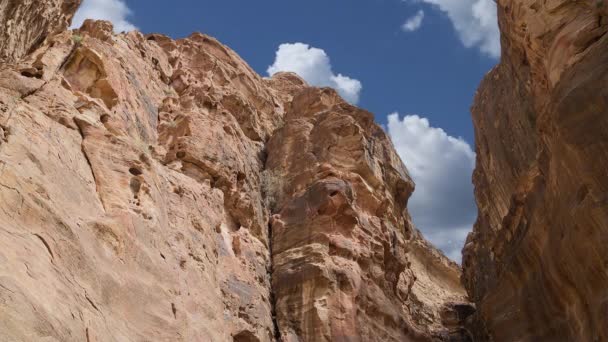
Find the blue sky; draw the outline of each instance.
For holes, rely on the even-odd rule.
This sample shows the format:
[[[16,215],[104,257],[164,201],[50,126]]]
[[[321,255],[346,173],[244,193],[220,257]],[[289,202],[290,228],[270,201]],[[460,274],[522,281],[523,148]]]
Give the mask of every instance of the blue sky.
[[[452,258],[457,259],[465,231],[469,230],[475,215],[470,178],[472,167],[474,138],[469,109],[476,89],[481,79],[498,61],[499,48],[493,0],[319,0],[297,1],[273,0],[223,0],[219,1],[183,0],[172,2],[164,0],[86,0],[75,20],[75,25],[85,17],[111,19],[118,30],[136,28],[144,32],[160,32],[176,38],[184,37],[197,30],[215,37],[233,49],[259,73],[267,77],[269,66],[274,65],[276,70],[291,68],[321,82],[329,82],[340,73],[351,86],[362,85],[359,93],[356,86],[349,100],[374,113],[378,122],[387,128],[398,150],[416,181],[419,194],[414,195],[412,213],[415,223]],[[309,45],[285,45],[275,64],[279,45],[301,43]],[[318,61],[302,67],[302,61]],[[443,216],[439,221],[433,216]]]

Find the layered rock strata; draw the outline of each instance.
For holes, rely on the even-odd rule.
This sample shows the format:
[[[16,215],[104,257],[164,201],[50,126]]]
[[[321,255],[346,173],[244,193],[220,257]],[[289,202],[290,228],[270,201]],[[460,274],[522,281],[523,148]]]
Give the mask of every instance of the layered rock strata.
[[[442,314],[453,314],[455,310],[444,303],[464,301],[456,268],[422,238],[413,226],[406,210],[406,203],[414,188],[413,184],[384,131],[374,123],[372,114],[345,103],[333,90],[306,88],[294,97],[284,119],[285,125],[277,130],[267,145],[268,155],[266,171],[272,181],[273,216],[271,220],[273,264],[273,288],[275,293],[278,325],[284,341],[299,341],[302,336],[308,341],[386,341],[427,340],[430,333],[436,339],[463,338],[467,335],[457,329],[451,332],[445,329]]]
[[[607,4],[603,1],[568,1],[500,0],[498,5],[503,51],[501,63],[486,76],[476,96],[473,114],[476,134],[477,166],[474,176],[479,215],[474,231],[467,239],[463,257],[464,282],[478,309],[476,332],[479,340],[508,341],[602,341],[608,339],[608,274],[605,269],[608,264],[608,208],[606,198],[608,179],[605,174],[608,163],[608,65]]]
[[[11,61],[0,66],[0,341],[340,341],[467,340],[467,332],[461,327],[471,310],[459,281],[460,269],[427,243],[413,226],[405,207],[414,185],[384,132],[373,121],[373,115],[346,103],[333,90],[312,88],[294,74],[279,74],[264,80],[232,51],[212,38],[198,33],[179,40],[134,32],[114,36],[110,22],[86,21],[80,30],[54,33],[60,22],[23,35],[20,45],[1,38],[2,51]],[[54,13],[55,20],[71,18],[75,6],[24,2],[13,13]],[[26,16],[11,16],[16,32],[26,32]]]

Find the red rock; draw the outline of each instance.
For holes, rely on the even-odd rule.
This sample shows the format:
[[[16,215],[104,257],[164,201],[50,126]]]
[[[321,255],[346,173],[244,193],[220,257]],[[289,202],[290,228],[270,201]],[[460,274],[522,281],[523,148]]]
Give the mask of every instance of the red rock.
[[[0,62],[14,62],[18,60],[31,52],[43,43],[44,39],[50,34],[61,32],[67,28],[76,10],[80,4],[81,0],[6,0],[0,3]]]
[[[459,283],[460,269],[427,243],[413,226],[405,206],[415,186],[383,130],[373,122],[373,115],[346,103],[333,90],[312,88],[294,74],[281,73],[268,80],[259,76],[231,50],[212,38],[198,33],[176,41],[158,34],[145,36],[137,32],[115,35],[109,22],[87,20],[81,29],[50,34],[24,56],[25,48],[10,48],[5,37],[0,40],[3,52],[20,62],[0,66],[0,319],[0,340],[97,341],[285,341],[362,340],[392,341],[466,338],[462,325],[466,316],[458,313],[467,296]],[[39,13],[54,13],[59,18],[70,18],[72,13],[41,5]]]
[[[476,333],[479,340],[510,341],[600,341],[608,339],[606,312],[608,305],[608,276],[605,271],[608,258],[608,212],[603,199],[608,180],[605,176],[608,124],[606,112],[607,50],[606,6],[596,1],[546,1],[502,0],[497,2],[502,33],[503,56],[500,64],[486,76],[477,94],[473,108],[477,150],[477,166],[474,177],[479,218],[463,252],[464,282],[478,309]]]

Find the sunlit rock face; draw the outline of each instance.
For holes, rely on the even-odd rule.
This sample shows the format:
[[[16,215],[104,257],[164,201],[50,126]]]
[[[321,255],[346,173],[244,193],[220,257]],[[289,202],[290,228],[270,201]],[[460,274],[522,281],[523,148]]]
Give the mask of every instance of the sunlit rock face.
[[[80,4],[82,0],[3,0],[0,4],[0,62],[12,62],[22,57],[31,52],[39,46],[49,34],[63,31],[67,28],[76,10]]]
[[[58,26],[28,26],[36,12],[52,18],[71,18],[76,6],[69,2],[58,3],[20,1],[12,11],[28,15],[2,19],[2,25],[23,33],[18,47],[0,33],[0,48],[12,63],[0,65],[0,337],[2,341],[458,341],[469,340],[462,324],[473,311],[459,282],[460,269],[427,243],[413,226],[405,206],[415,186],[388,139],[369,113],[348,104],[330,89],[311,88],[296,75],[280,73],[269,79],[261,78],[231,50],[210,37],[198,33],[181,40],[135,32],[115,35],[109,22],[87,20],[80,30],[55,32]]]
[[[273,265],[272,277],[279,331],[285,341],[388,341],[427,340],[429,335],[438,340],[466,340],[466,333],[457,328],[466,315],[457,316],[455,305],[466,300],[458,279],[459,273],[455,265],[424,240],[413,226],[405,207],[414,185],[384,131],[374,123],[372,114],[347,104],[333,90],[308,88],[301,91],[294,97],[284,119],[284,124],[273,136],[267,145],[266,172],[281,180],[276,186],[278,195],[271,220]],[[452,323],[447,323],[454,315],[457,319]]]
[[[606,170],[608,166],[608,39],[607,4],[603,1],[562,1],[502,0],[497,2],[502,35],[503,56],[500,64],[486,76],[476,96],[473,112],[477,149],[477,167],[474,176],[479,213],[478,220],[464,247],[463,279],[469,293],[477,305],[476,330],[479,340],[510,341],[602,341],[608,339],[608,247],[608,211]]]

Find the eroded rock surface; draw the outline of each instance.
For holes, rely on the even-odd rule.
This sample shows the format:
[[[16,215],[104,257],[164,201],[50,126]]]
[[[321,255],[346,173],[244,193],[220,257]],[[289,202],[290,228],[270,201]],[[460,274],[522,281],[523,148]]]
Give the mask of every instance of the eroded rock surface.
[[[86,21],[80,30],[49,35],[20,61],[0,66],[0,341],[394,341],[467,340],[462,324],[471,312],[463,289],[459,284],[460,269],[428,244],[412,225],[405,206],[414,186],[385,133],[374,122],[371,114],[345,103],[333,90],[312,88],[294,74],[279,74],[268,80],[260,77],[232,51],[210,37],[198,33],[180,40],[134,32],[114,36],[110,22]]]
[[[467,240],[463,261],[465,286],[478,308],[477,330],[478,340],[510,341],[602,341],[608,339],[608,248],[608,213],[606,169],[608,165],[608,87],[608,38],[607,5],[605,1],[574,1],[500,0],[498,4],[503,50],[502,61],[484,80],[477,94],[473,110],[478,158],[474,178],[479,215],[474,231]]]
[[[76,10],[80,4],[82,0],[3,0],[0,4],[0,62],[13,62],[24,56],[40,45],[49,34],[61,32],[67,28]]]
[[[457,269],[422,239],[412,224],[405,207],[414,185],[383,130],[373,122],[373,115],[343,102],[333,90],[308,88],[295,95],[286,114],[284,126],[276,132],[268,144],[267,175],[271,176],[275,214],[272,218],[273,287],[275,292],[277,317],[281,335],[285,341],[298,341],[301,336],[310,341],[386,341],[425,340],[430,336],[447,340],[451,333],[444,327],[441,315],[445,303],[466,300],[460,289]],[[457,329],[451,332],[454,338],[464,333]]]

